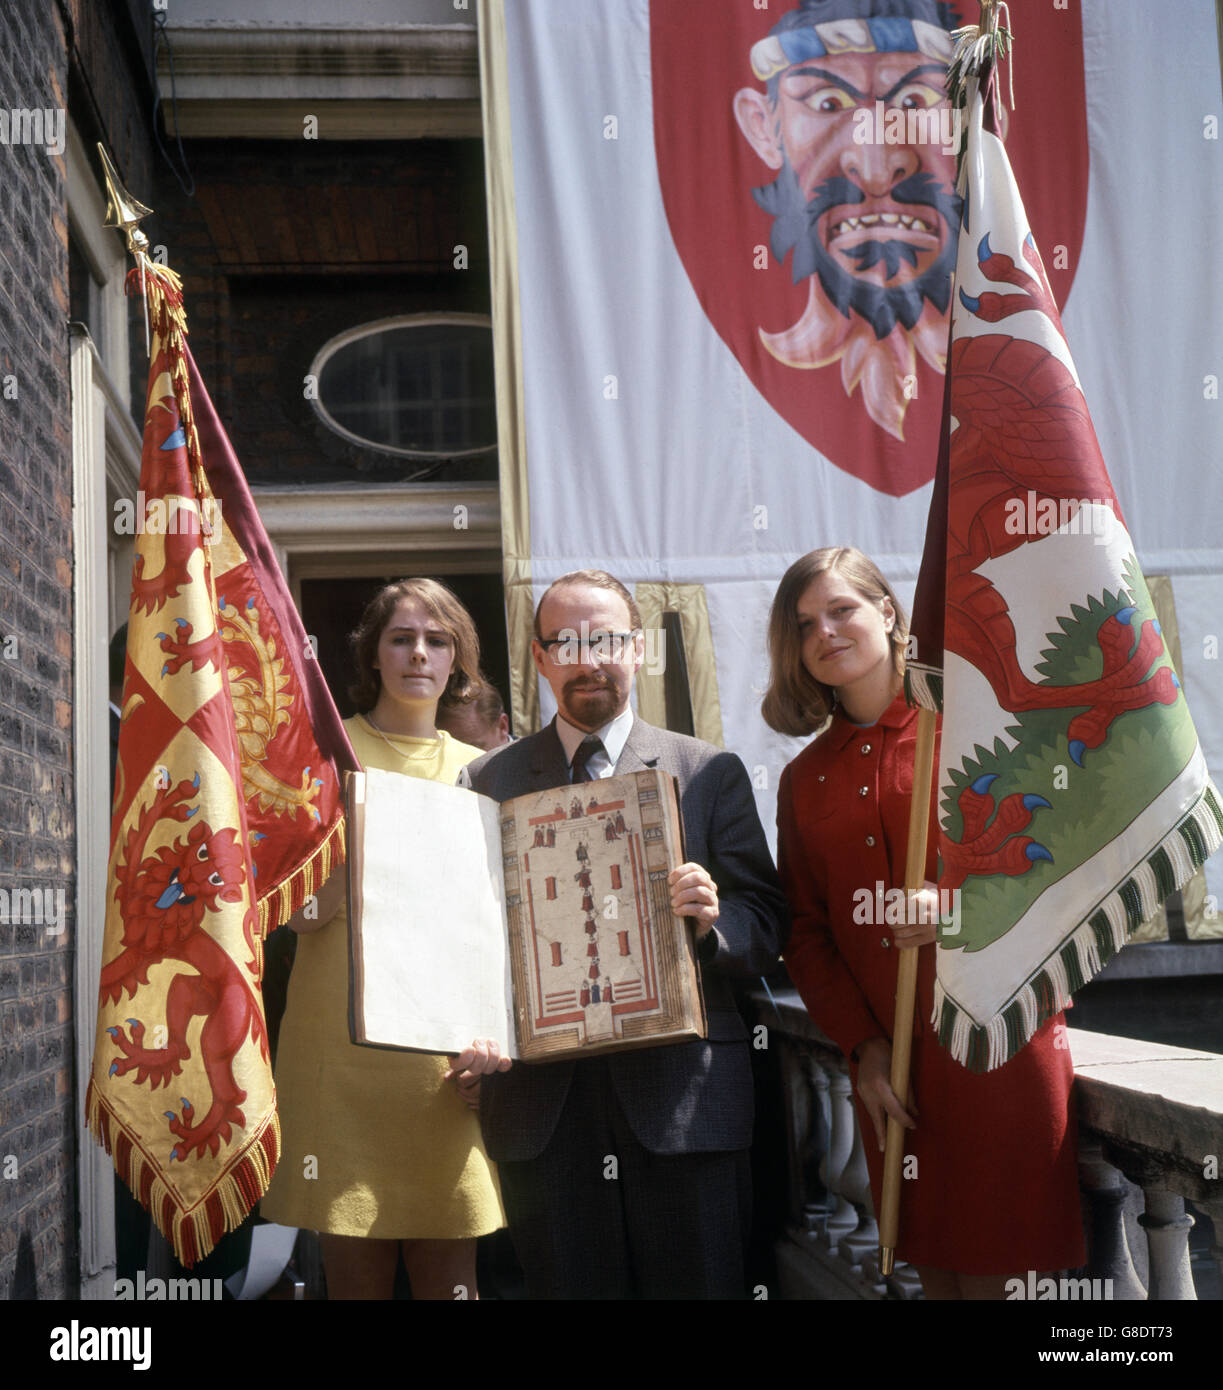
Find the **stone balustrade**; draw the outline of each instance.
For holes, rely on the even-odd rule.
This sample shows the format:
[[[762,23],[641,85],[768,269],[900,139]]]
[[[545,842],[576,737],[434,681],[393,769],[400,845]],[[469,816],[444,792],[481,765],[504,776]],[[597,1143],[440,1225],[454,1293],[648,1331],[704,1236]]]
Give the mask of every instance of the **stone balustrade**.
[[[1223,1276],[1223,1057],[1215,1054],[1071,1029],[1069,1035],[1075,1070],[1080,1131],[1080,1165],[1093,1274],[1114,1279],[1114,1298],[1191,1299],[1197,1297],[1190,1269],[1188,1238],[1194,1220],[1184,1209],[1187,1198],[1208,1215],[1216,1233],[1211,1255]],[[1145,1235],[1146,1250],[1133,1251],[1123,1223],[1125,1185],[1120,1175],[1142,1190],[1144,1209],[1137,1219]]]
[[[1184,1206],[1187,1198],[1210,1216],[1217,1238],[1210,1252],[1223,1276],[1223,1056],[1070,1029],[1080,1130],[1080,1171],[1089,1264],[1079,1277],[1110,1281],[1113,1300],[1196,1299],[1187,1245],[1193,1219]],[[913,1268],[900,1263],[886,1280],[878,1272],[878,1235],[846,1062],[838,1048],[811,1022],[795,990],[753,993],[756,1021],[768,1028],[769,1048],[781,1077],[788,1179],[788,1215],[776,1251],[780,1291],[783,1297],[833,1299],[920,1298],[920,1282]]]

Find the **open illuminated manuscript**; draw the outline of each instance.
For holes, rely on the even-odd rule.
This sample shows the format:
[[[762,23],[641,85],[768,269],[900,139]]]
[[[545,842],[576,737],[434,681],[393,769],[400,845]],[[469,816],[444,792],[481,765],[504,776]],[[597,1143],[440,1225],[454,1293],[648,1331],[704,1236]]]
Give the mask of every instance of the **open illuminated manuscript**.
[[[691,933],[671,911],[667,875],[684,857],[674,778],[651,770],[528,794],[500,804],[469,791],[373,769],[349,776],[349,907],[351,954],[350,1021],[355,1042],[376,1046],[457,1054],[476,1037],[498,1038],[512,1057],[540,1061],[704,1037],[704,1009]]]

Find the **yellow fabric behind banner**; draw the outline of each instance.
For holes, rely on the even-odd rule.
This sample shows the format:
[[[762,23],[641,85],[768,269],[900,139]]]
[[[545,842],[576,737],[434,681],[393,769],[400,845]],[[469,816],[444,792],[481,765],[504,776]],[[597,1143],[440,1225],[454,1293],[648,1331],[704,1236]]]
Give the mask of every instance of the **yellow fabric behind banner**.
[[[503,0],[479,0],[478,32],[490,246],[490,266],[499,453],[503,565],[510,663],[510,687],[513,728],[519,736],[537,729],[540,716],[538,689],[530,649],[534,607],[531,585],[531,546],[522,367],[521,317],[517,274],[518,254]]]
[[[692,703],[695,735],[719,747],[724,746],[722,716],[719,697],[713,641],[704,585],[698,584],[644,582],[636,585],[634,593],[645,629],[661,630],[663,611],[676,611],[680,615]],[[660,727],[667,727],[662,666],[653,669],[648,655],[652,648],[647,644],[647,661],[637,677],[637,710],[643,720]]]
[[[1207,915],[1207,889],[1204,869],[1198,869],[1180,891],[1186,934],[1190,940],[1223,939],[1223,925],[1217,912]],[[1184,675],[1179,626],[1171,577],[1167,576],[1148,576],[1147,584],[1175,669],[1183,681]],[[1131,942],[1160,942],[1169,940],[1166,906],[1161,906],[1155,916],[1134,933]]]

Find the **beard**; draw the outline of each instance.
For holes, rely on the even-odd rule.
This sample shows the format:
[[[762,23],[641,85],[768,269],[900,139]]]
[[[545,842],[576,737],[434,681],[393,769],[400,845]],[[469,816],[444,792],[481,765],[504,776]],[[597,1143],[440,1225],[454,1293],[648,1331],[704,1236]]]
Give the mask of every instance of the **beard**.
[[[865,202],[865,192],[848,178],[836,176],[818,185],[809,200],[805,199],[793,168],[783,151],[783,167],[773,183],[752,191],[756,204],[775,218],[769,244],[778,261],[793,249],[791,272],[794,284],[815,274],[829,302],[847,318],[852,308],[872,326],[878,339],[884,339],[899,323],[911,331],[928,301],[944,314],[950,303],[951,277],[955,267],[961,200],[928,172],[917,171],[888,191],[891,201],[930,208],[942,217],[947,227],[946,241],[934,263],[915,279],[897,286],[878,285],[843,268],[819,237],[819,220],[830,208]],[[918,249],[908,242],[884,238],[859,243],[846,252],[863,272],[882,261],[889,280],[895,276],[903,260],[916,267]]]
[[[613,719],[626,701],[624,691],[605,673],[598,677],[583,676],[565,684],[558,701],[561,712],[575,726],[591,731],[598,729]]]

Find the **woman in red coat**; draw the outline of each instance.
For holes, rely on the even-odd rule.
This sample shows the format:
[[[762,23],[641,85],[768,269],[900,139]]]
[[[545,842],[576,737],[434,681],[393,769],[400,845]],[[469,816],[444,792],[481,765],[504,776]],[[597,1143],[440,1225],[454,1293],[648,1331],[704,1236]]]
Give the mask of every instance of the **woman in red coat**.
[[[901,694],[908,621],[882,574],[866,556],[848,547],[814,551],[791,566],[781,582],[770,616],[771,682],[762,710],[772,729],[791,735],[808,735],[833,716],[827,728],[784,771],[778,792],[779,867],[794,919],[785,962],[812,1017],[849,1057],[876,1208],[880,1200],[886,1118],[890,1113],[908,1130],[897,1256],[916,1265],[929,1298],[999,1298],[1009,1277],[1077,1267],[1084,1259],[1071,1100],[1073,1072],[1062,1014],[1048,1021],[1014,1059],[990,1073],[973,1075],[939,1045],[932,1031],[936,890],[936,836],[931,833],[924,888],[903,923],[887,922],[886,891],[903,884],[917,716]],[[909,1105],[902,1104],[889,1085],[898,946],[920,948]],[[937,788],[932,793],[931,828],[936,828]]]

